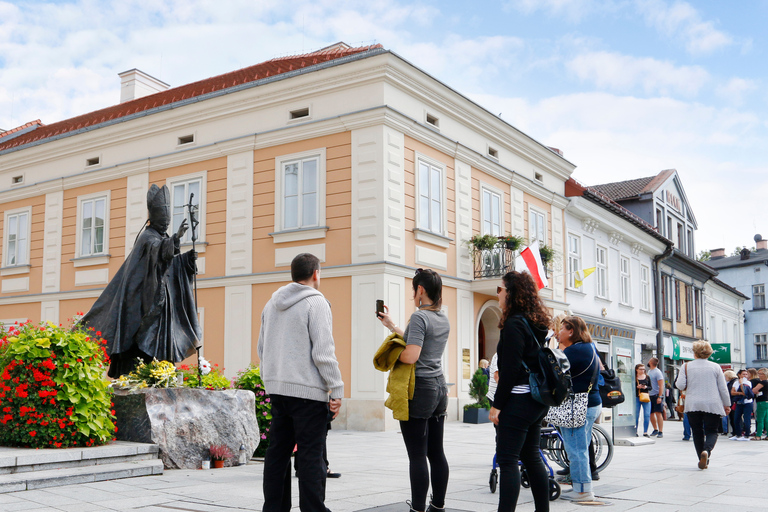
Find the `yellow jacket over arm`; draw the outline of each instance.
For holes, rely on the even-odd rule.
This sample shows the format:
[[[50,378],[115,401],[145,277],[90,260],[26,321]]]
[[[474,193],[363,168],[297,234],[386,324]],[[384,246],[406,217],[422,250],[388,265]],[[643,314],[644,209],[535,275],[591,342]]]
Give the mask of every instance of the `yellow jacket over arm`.
[[[413,398],[415,382],[415,365],[401,362],[399,358],[406,345],[405,341],[398,333],[391,333],[379,348],[374,356],[373,362],[376,369],[383,372],[390,371],[386,391],[390,394],[384,405],[392,410],[394,419],[404,421],[409,420],[408,400]]]

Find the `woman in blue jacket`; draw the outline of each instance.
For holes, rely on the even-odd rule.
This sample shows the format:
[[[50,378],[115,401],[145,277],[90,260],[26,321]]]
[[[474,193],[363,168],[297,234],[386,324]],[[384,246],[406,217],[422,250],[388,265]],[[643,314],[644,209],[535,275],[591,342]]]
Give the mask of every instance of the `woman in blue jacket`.
[[[562,498],[580,502],[593,502],[595,498],[592,489],[592,481],[589,460],[589,447],[593,424],[601,412],[601,400],[597,383],[600,366],[600,359],[585,323],[580,317],[570,316],[563,319],[558,336],[559,345],[570,362],[574,394],[588,392],[588,405],[586,421],[583,426],[575,428],[561,428],[561,433],[570,464],[570,473],[574,493],[563,494]]]

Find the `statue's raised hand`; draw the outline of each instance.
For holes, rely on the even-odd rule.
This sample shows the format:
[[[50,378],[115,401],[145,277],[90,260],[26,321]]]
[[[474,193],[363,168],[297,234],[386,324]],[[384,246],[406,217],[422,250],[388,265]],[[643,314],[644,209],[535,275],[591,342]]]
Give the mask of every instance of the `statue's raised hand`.
[[[177,231],[176,235],[178,239],[181,239],[184,235],[188,229],[188,223],[186,218],[184,218]]]

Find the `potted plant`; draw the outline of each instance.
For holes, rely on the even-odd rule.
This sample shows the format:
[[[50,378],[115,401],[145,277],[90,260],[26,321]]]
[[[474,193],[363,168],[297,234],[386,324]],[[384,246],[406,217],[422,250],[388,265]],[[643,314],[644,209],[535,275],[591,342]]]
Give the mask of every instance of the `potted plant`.
[[[542,264],[546,267],[547,263],[552,261],[555,255],[555,251],[551,248],[546,245],[541,244],[539,248],[540,257],[541,257]]]
[[[524,243],[524,238],[519,236],[511,235],[507,235],[499,238],[499,242],[503,242],[506,248],[510,250],[515,251]]]
[[[482,368],[478,368],[472,377],[470,384],[470,388],[469,395],[477,401],[472,404],[468,404],[464,406],[464,415],[463,419],[464,423],[472,423],[476,424],[489,422],[488,416],[490,408],[490,403],[487,397],[488,387],[488,377],[484,372]]]
[[[213,468],[223,468],[226,460],[232,458],[233,454],[227,445],[221,444],[219,445],[211,445],[209,449],[210,458],[213,463]]]
[[[498,243],[499,239],[495,236],[486,234],[487,235],[473,235],[466,243],[472,252],[476,251],[489,250],[494,248],[497,243]]]

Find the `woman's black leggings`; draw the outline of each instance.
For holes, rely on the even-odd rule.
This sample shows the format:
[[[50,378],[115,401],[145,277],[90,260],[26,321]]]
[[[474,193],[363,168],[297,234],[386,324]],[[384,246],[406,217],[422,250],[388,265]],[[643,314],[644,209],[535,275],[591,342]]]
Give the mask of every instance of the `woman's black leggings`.
[[[412,509],[423,512],[426,508],[426,500],[429,489],[431,467],[432,503],[435,507],[443,509],[449,476],[449,467],[443,449],[443,441],[445,416],[426,419],[411,418],[407,421],[400,421],[400,427],[406,447],[409,459],[409,472],[410,476]]]

